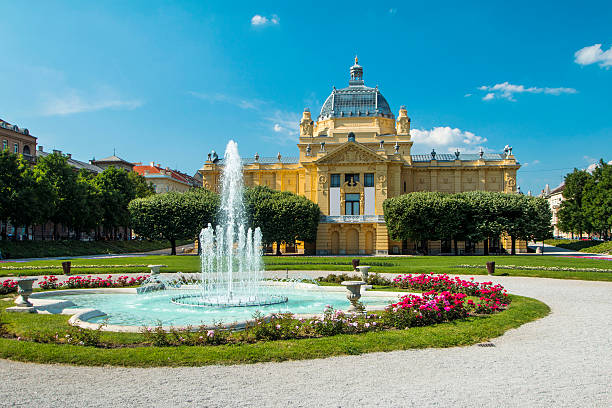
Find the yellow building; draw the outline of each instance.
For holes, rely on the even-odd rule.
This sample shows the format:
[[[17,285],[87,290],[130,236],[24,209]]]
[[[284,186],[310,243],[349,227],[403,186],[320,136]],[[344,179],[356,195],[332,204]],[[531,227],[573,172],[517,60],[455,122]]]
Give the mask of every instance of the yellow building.
[[[364,86],[362,67],[356,62],[350,69],[349,87],[341,89],[334,88],[324,104],[315,123],[309,110],[305,109],[300,122],[299,157],[260,158],[257,153],[251,158],[243,159],[246,186],[266,185],[274,189],[303,195],[320,206],[322,213],[315,246],[316,254],[389,254],[412,253],[422,249],[431,254],[450,252],[450,243],[437,241],[427,243],[395,242],[389,239],[384,219],[382,203],[385,199],[414,191],[435,191],[452,193],[475,190],[515,192],[518,163],[509,148],[503,154],[465,154],[458,151],[453,154],[440,154],[433,151],[427,155],[411,155],[410,119],[405,108],[401,107],[396,118],[378,88]],[[200,170],[204,187],[217,190],[223,161],[210,156]],[[483,253],[483,243],[462,243],[458,249],[467,253]],[[526,246],[517,244],[517,252],[525,252]],[[493,242],[491,248],[500,247],[500,242]]]

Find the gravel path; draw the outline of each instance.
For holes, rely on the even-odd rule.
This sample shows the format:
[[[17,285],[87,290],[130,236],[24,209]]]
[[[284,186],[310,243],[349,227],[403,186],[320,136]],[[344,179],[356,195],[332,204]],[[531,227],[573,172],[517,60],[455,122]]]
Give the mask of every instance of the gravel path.
[[[612,283],[511,277],[494,277],[512,292],[541,299],[552,308],[551,316],[522,326],[493,341],[496,347],[465,347],[402,351],[314,360],[234,366],[212,366],[193,368],[165,368],[141,369],[27,364],[0,360],[0,406],[80,407],[117,406],[179,407],[186,406],[211,407],[411,407],[485,406],[518,407],[612,407]]]

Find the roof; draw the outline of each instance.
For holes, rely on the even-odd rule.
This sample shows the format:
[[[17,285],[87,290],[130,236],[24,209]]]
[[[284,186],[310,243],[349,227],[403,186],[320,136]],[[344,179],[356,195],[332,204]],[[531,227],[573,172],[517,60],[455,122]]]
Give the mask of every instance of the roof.
[[[115,162],[119,162],[129,164],[133,164],[123,159],[118,157],[118,156],[113,155],[106,158],[95,160],[93,161],[96,162],[108,162],[110,163]]]
[[[563,191],[565,187],[565,183],[563,182],[549,193],[549,195],[556,194],[562,192],[564,192]]]
[[[16,125],[11,124],[1,119],[0,120],[0,128],[2,128],[14,131],[22,134],[31,136],[28,129],[26,128],[20,128]]]
[[[132,170],[137,173],[146,177],[154,177],[157,175],[169,177],[178,182],[195,186],[200,184],[192,177],[188,175],[177,170],[166,168],[165,169],[157,166],[145,165],[135,165]]]
[[[85,162],[80,161],[72,158],[68,158],[67,163],[72,167],[79,170],[84,169],[94,173],[100,173],[104,171],[101,167]],[[36,157],[44,157],[48,155],[54,153],[45,152],[41,150],[36,150]]]
[[[388,103],[378,89],[365,86],[362,76],[363,74],[363,68],[356,63],[351,68],[351,77],[348,87],[341,89],[333,88],[332,92],[326,100],[322,107],[318,120],[321,120],[333,117],[359,117],[378,116],[394,118]]]
[[[242,164],[243,166],[257,163],[267,165],[280,163],[285,164],[295,164],[299,163],[299,157],[281,157],[280,162],[278,157],[259,157],[257,161],[253,156],[249,158],[241,158]],[[220,159],[215,163],[218,165],[223,165],[225,159]]]
[[[506,158],[504,154],[492,153],[486,153],[482,155],[482,159],[489,161],[500,161]],[[411,155],[413,162],[428,162],[432,160],[432,154],[419,154],[417,155]],[[438,152],[435,156],[435,160],[440,161],[455,161],[457,158],[455,154],[438,154]],[[480,159],[480,154],[469,154],[459,153],[459,160],[464,161],[474,161]]]

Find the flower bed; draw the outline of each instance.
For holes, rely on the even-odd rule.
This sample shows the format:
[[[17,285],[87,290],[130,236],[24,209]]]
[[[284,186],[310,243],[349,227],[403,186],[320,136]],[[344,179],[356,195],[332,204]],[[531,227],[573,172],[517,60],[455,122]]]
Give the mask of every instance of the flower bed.
[[[141,264],[92,264],[88,265],[84,264],[78,264],[76,265],[72,264],[70,269],[93,269],[116,268],[125,268],[142,267],[146,267],[149,265]],[[34,265],[32,266],[0,266],[0,270],[39,270],[58,269],[62,269],[62,265]],[[161,266],[167,266],[166,264]]]
[[[161,324],[154,328],[141,329],[142,340],[129,346],[159,346],[245,344],[263,341],[326,337],[342,334],[354,334],[385,330],[401,330],[422,326],[428,326],[476,315],[494,314],[508,307],[510,300],[502,285],[494,285],[490,282],[477,283],[472,280],[463,280],[442,275],[399,275],[391,282],[399,288],[417,290],[428,290],[420,295],[407,294],[380,312],[347,313],[327,306],[322,315],[311,318],[300,318],[292,314],[276,314],[266,317],[259,315],[242,330],[238,331],[230,329],[205,327],[164,330]],[[72,344],[104,347],[118,347],[101,341],[100,329],[94,331],[81,329],[68,328],[63,332],[57,332],[53,335],[42,333],[26,340],[48,343]],[[146,277],[129,278],[122,276],[113,281],[111,275],[107,278],[73,277],[59,285],[56,277],[48,276],[40,285],[44,288],[89,288],[130,286],[142,282]]]
[[[58,278],[52,275],[50,276],[44,276],[43,281],[38,283],[39,287],[44,290],[53,289],[68,289],[91,288],[112,288],[133,286],[140,285],[149,275],[140,275],[136,277],[120,276],[115,279],[110,275],[106,278],[87,276],[88,277],[74,276],[70,276],[67,281],[59,282]]]
[[[13,280],[9,279],[3,281],[1,286],[0,287],[0,295],[3,295],[17,292],[17,282]]]

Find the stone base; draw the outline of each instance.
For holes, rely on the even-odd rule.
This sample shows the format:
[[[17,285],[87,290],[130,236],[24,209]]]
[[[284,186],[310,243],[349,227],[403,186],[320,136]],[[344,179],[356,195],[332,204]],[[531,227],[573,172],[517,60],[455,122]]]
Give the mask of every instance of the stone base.
[[[7,312],[11,312],[28,313],[35,313],[37,309],[33,306],[13,306],[15,307],[10,307],[6,309]]]

